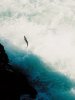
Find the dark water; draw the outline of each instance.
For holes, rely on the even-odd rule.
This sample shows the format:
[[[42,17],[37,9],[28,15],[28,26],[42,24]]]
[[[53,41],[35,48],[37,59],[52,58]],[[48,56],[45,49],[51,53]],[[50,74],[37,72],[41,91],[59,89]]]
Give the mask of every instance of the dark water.
[[[29,80],[37,91],[38,93],[37,98],[34,100],[67,100],[65,99],[70,100],[75,100],[75,96],[72,92],[71,94],[71,89],[74,88],[74,82],[73,82],[67,77],[59,73],[52,69],[52,66],[50,65],[45,64],[40,57],[38,57],[32,53],[28,52],[27,52],[20,50],[12,45],[9,44],[8,43],[9,42],[5,42],[1,41],[2,42],[5,46],[5,48],[10,60],[10,62],[12,65],[16,65],[23,73],[27,74]],[[6,43],[8,44],[7,45],[5,45]]]

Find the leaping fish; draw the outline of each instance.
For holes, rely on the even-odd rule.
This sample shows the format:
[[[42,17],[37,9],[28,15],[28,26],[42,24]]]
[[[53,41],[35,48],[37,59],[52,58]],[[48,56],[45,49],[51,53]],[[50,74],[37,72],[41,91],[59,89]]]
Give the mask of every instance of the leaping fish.
[[[24,39],[27,45],[28,48],[28,41],[25,35],[24,38]]]

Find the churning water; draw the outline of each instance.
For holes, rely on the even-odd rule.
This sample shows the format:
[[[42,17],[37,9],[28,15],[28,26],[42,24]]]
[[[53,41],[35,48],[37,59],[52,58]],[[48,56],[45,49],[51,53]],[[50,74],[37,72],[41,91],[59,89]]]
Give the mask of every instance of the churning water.
[[[65,99],[71,100],[75,100],[75,81],[74,83],[75,77],[75,50],[75,27],[74,29],[75,23],[75,1],[73,0],[0,0],[0,42],[5,46],[6,52],[7,52],[11,63],[18,66],[19,67],[24,70],[24,72],[28,75],[29,79],[33,84],[37,91],[38,91],[37,100],[67,100]],[[24,34],[27,38],[29,43],[28,49],[24,40]]]

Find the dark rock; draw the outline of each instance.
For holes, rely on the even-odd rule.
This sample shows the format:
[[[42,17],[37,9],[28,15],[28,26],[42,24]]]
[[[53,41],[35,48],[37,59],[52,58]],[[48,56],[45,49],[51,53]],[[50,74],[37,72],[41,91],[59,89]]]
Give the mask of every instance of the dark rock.
[[[4,48],[0,43],[0,100],[20,100],[21,97],[26,95],[26,94],[30,96],[30,98],[32,98],[34,100],[36,98],[37,92],[36,91],[27,78],[27,76],[21,72],[16,69],[13,69],[13,66],[12,66],[8,64],[9,62],[9,60],[7,54],[5,52]]]

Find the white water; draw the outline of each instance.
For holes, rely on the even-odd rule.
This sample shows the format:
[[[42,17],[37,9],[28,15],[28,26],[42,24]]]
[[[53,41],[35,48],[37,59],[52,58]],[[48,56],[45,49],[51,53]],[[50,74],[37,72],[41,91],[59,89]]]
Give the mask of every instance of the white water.
[[[47,64],[51,63],[56,70],[61,72],[69,77],[73,79],[75,79],[75,16],[75,1],[73,0],[0,0],[0,38],[4,38],[7,39],[17,47],[24,50],[30,51],[41,57]],[[26,46],[26,45],[23,37],[26,36],[29,42],[29,45],[27,49]],[[74,93],[74,90],[73,91]]]

